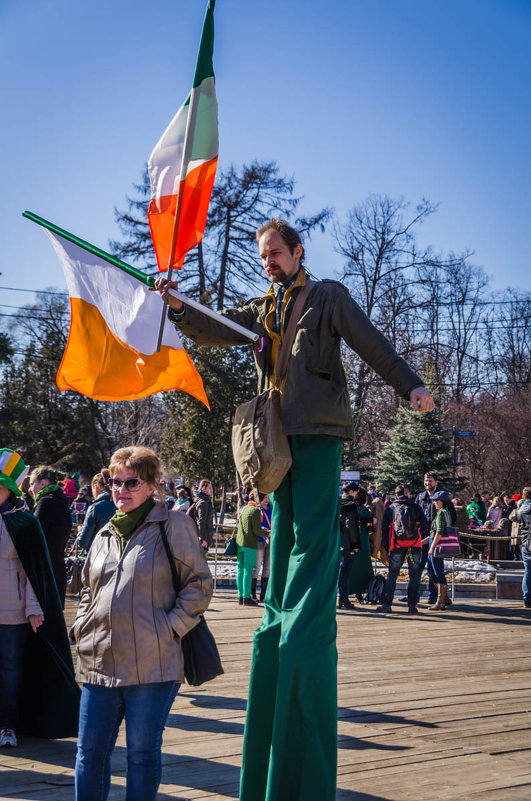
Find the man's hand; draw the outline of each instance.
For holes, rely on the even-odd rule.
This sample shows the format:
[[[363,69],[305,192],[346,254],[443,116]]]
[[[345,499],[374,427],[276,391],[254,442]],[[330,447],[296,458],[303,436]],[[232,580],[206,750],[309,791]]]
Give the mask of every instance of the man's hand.
[[[410,398],[411,406],[414,411],[425,412],[432,412],[435,408],[434,400],[430,392],[424,387],[416,387],[410,391]]]
[[[169,281],[163,277],[159,277],[155,281],[154,287],[150,287],[150,290],[159,292],[163,300],[167,301],[169,306],[175,310],[178,313],[182,312],[184,305],[181,301],[168,293],[169,288],[170,289],[178,290],[178,283],[174,280]]]
[[[31,625],[33,632],[36,633],[37,629],[43,624],[44,620],[44,616],[41,614],[34,614],[28,616],[28,620]]]

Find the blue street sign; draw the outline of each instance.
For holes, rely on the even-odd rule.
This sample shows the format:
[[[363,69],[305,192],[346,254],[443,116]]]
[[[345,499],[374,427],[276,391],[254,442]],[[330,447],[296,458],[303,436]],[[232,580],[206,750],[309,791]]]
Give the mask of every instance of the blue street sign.
[[[476,432],[472,430],[457,431],[457,430],[452,432],[452,435],[455,436],[464,437],[468,436],[469,437],[476,436]]]

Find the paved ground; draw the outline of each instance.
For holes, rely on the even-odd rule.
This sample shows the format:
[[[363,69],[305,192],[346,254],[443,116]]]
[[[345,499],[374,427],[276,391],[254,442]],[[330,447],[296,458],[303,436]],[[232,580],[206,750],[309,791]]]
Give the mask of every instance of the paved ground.
[[[338,613],[339,686],[338,801],[527,801],[531,796],[531,641],[530,634],[531,616],[516,601],[462,602],[445,613],[428,613],[424,605],[416,618],[400,613],[381,617],[369,606]],[[198,691],[185,687],[173,705],[165,735],[163,751],[164,770],[159,799],[204,799],[226,801],[237,799],[252,632],[260,621],[261,610],[238,607],[233,594],[224,593],[215,597],[207,617],[219,643],[226,674]],[[72,775],[75,741],[46,741],[24,738],[17,749],[0,751],[0,798],[51,801],[73,799]],[[124,799],[125,751],[122,731],[113,760],[112,799]],[[67,619],[75,614],[75,601],[68,601]]]

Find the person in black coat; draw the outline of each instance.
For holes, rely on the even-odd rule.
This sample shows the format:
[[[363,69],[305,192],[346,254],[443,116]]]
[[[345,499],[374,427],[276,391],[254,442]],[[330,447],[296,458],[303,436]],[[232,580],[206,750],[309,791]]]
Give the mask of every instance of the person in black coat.
[[[67,578],[65,563],[65,548],[72,530],[72,520],[68,502],[61,487],[56,483],[56,473],[51,467],[39,466],[32,471],[29,486],[30,492],[35,500],[34,514],[40,522],[47,543],[54,575],[62,606],[64,610]]]
[[[340,531],[341,553],[341,564],[338,582],[338,608],[355,609],[354,604],[349,600],[348,589],[348,580],[354,556],[361,546],[361,539],[358,508],[356,497],[359,485],[355,482],[350,482],[343,487],[343,493],[340,499]]]

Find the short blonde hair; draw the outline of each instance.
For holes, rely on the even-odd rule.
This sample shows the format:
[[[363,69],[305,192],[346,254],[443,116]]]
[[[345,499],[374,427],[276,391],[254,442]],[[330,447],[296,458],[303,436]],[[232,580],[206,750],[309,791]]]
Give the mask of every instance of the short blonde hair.
[[[135,473],[140,478],[150,484],[157,485],[160,480],[161,474],[161,463],[154,451],[146,447],[140,446],[131,446],[118,449],[112,454],[109,466],[110,477],[114,476],[120,469],[125,469]]]

